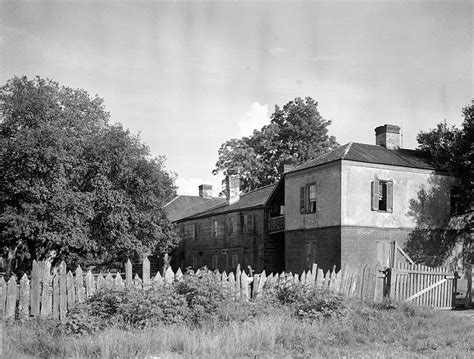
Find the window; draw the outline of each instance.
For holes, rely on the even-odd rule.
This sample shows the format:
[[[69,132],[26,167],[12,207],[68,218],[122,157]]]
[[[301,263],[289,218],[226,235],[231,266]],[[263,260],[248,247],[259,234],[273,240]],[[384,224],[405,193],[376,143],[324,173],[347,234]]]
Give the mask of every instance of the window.
[[[239,258],[238,253],[234,252],[233,254],[232,252],[231,262],[232,260],[231,264],[232,268],[236,268],[239,263]]]
[[[212,257],[212,268],[214,269],[218,269],[218,256],[217,254],[213,254]]]
[[[317,196],[317,192],[316,183],[312,183],[300,188],[300,213],[316,213]]]
[[[201,224],[199,223],[194,223],[193,226],[193,238],[194,240],[198,240],[200,236],[201,226]]]
[[[234,230],[233,228],[234,226],[234,222],[232,217],[227,217],[227,235],[232,235]]]
[[[214,220],[212,223],[212,237],[217,237],[219,234],[219,224],[217,220]]]
[[[244,233],[253,233],[254,231],[254,218],[253,214],[248,214],[250,215],[244,215],[243,220],[244,218],[244,222],[243,229]]]
[[[450,214],[453,215],[457,215],[462,213],[462,192],[460,187],[451,187],[450,190]]]
[[[377,180],[372,182],[372,210],[376,211],[393,212],[393,181],[387,181]]]
[[[197,268],[197,259],[195,254],[191,254],[191,267],[193,268]]]

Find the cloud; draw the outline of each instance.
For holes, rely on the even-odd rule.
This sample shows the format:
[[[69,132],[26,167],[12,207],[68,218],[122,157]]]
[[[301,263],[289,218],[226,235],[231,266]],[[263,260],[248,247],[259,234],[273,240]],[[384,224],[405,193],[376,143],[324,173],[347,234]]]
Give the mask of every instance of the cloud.
[[[323,55],[322,56],[318,56],[310,58],[309,60],[313,62],[326,61],[335,60],[339,58],[339,56]]]
[[[276,47],[268,50],[268,51],[272,56],[276,56],[283,53],[287,52],[287,49],[278,47]]]
[[[239,127],[241,136],[248,136],[252,134],[254,129],[260,129],[269,122],[268,107],[266,104],[261,104],[258,102],[253,102],[250,106],[250,110],[244,114],[243,118],[237,123]]]
[[[195,178],[197,177],[191,178],[177,178],[176,183],[178,188],[177,193],[180,195],[191,195],[196,196],[200,194],[198,189],[199,185],[204,184],[209,184],[213,186],[212,195],[216,198],[221,190],[221,183],[222,179],[221,176],[215,176],[211,180],[209,179]]]

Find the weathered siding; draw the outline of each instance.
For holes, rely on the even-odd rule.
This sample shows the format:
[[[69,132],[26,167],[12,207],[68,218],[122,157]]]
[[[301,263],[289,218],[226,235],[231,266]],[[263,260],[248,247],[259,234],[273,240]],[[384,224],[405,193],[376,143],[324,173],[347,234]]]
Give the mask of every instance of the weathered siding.
[[[314,168],[287,174],[285,184],[285,227],[287,231],[302,229],[316,228],[336,226],[340,225],[341,213],[341,172],[340,161]],[[316,183],[317,200],[316,209],[316,213],[304,214],[300,214],[300,188],[311,183]]]
[[[356,226],[382,228],[414,228],[416,224],[413,203],[420,203],[419,191],[425,189],[428,194],[433,195],[433,199],[425,205],[432,207],[428,209],[437,216],[440,223],[449,216],[449,190],[454,181],[450,177],[434,174],[428,170],[389,166],[347,161],[342,161],[342,215],[341,222],[343,226]],[[371,205],[371,184],[375,179],[393,181],[393,213],[373,211]]]

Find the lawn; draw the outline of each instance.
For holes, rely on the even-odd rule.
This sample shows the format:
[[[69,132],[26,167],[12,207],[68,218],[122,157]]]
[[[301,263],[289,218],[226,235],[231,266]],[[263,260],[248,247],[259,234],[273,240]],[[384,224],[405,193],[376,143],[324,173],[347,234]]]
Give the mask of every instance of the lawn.
[[[416,357],[474,357],[474,322],[468,318],[424,308],[417,308],[404,305],[389,309],[357,302],[347,316],[336,318],[322,318],[310,321],[298,318],[290,310],[279,313],[268,313],[243,321],[233,319],[225,323],[210,323],[200,326],[180,324],[161,325],[139,330],[129,330],[111,327],[93,334],[78,336],[61,333],[52,322],[33,322],[4,326],[3,331],[3,358],[42,358],[57,357],[80,358],[177,358],[184,357],[188,358],[287,357]]]

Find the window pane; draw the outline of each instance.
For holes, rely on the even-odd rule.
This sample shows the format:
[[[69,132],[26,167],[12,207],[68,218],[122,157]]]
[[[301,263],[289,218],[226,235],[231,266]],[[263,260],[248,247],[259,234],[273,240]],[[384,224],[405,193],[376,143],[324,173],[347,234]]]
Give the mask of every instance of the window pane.
[[[316,186],[317,185],[313,184],[309,186],[309,197],[310,201],[316,199]]]

